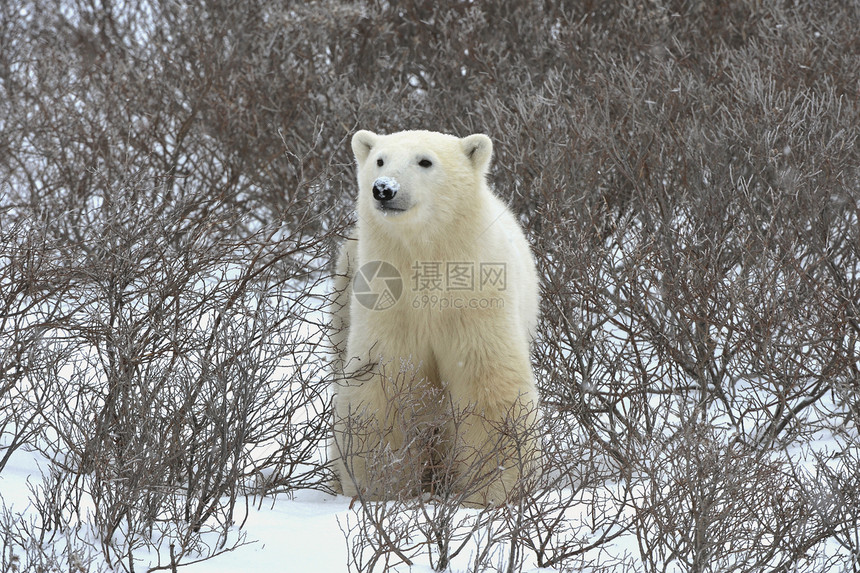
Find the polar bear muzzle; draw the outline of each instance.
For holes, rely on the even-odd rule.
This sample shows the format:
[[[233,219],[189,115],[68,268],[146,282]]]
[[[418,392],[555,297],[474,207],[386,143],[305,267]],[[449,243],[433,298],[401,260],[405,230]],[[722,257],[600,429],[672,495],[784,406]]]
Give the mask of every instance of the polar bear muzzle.
[[[377,208],[384,211],[406,211],[410,206],[403,196],[397,197],[400,190],[400,186],[397,180],[389,177],[379,177],[374,183],[372,189],[373,196],[376,201]]]

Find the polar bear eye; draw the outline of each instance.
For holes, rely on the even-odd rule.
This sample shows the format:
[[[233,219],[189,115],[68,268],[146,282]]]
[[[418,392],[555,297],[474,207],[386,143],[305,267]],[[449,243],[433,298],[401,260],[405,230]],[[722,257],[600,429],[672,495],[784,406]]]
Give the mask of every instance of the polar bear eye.
[[[421,159],[423,160],[419,161],[419,165],[423,168],[428,168],[432,166],[432,161],[431,161],[427,159]]]
[[[381,167],[384,165],[384,161],[382,158],[378,158],[376,164],[377,162],[377,166]]]

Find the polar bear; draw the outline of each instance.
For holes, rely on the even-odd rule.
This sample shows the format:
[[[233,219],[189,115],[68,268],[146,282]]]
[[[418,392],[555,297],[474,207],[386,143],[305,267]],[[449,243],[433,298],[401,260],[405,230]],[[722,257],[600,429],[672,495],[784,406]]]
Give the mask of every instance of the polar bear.
[[[538,278],[529,245],[514,215],[488,188],[486,178],[492,155],[491,138],[479,133],[464,138],[428,131],[407,131],[385,135],[360,130],[351,138],[358,174],[357,222],[352,237],[344,242],[337,257],[333,318],[336,369],[341,375],[334,395],[334,442],[330,453],[344,494],[379,500],[426,490],[435,484],[468,505],[502,504],[518,494],[534,471],[539,454],[537,431],[538,397],[530,361],[530,344],[538,316]],[[428,477],[441,471],[446,480],[428,486]]]

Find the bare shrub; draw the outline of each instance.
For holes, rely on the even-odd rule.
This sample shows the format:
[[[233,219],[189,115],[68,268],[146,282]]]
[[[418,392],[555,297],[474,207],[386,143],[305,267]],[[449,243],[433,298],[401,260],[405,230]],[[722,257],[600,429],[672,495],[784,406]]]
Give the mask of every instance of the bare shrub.
[[[652,449],[655,458],[642,461],[641,482],[637,479],[635,529],[643,562],[648,570],[659,570],[677,564],[689,571],[746,571],[779,570],[799,561],[816,558],[814,549],[827,537],[824,527],[809,515],[810,507],[789,477],[785,460],[771,455],[747,451],[737,443],[726,445],[727,440],[708,426],[681,428],[668,442]]]
[[[41,400],[39,449],[91,497],[95,521],[111,563],[123,562],[157,530],[177,540],[176,559],[197,548],[200,529],[220,532],[222,548],[233,525],[242,518],[233,512],[246,487],[265,473],[267,488],[321,487],[328,478],[316,447],[327,431],[322,358],[314,358],[315,341],[321,337],[322,315],[306,318],[308,309],[323,306],[322,288],[302,279],[302,288],[317,289],[317,295],[296,289],[296,274],[316,273],[309,252],[326,248],[316,237],[284,233],[279,226],[264,227],[238,242],[232,239],[209,243],[202,227],[160,212],[156,218],[143,202],[159,191],[127,189],[120,204],[102,205],[91,213],[88,257],[60,269],[69,284],[65,299],[54,302],[64,315],[41,328],[41,337],[48,348],[62,344],[61,363],[49,371],[29,369],[25,382],[40,391],[28,394]],[[58,527],[77,514],[78,502],[60,505],[48,513]],[[179,205],[179,213],[193,206]]]
[[[617,476],[618,468],[609,455],[581,434],[579,424],[571,415],[559,414],[545,420],[547,426],[541,473],[534,476],[536,482],[527,488],[528,494],[505,515],[511,532],[511,543],[532,554],[538,567],[583,566],[594,564],[592,552],[628,532],[630,521],[627,511],[630,493],[628,482],[619,482],[618,487],[607,486],[607,482]]]
[[[223,7],[181,9],[177,6],[115,7],[73,3],[55,11],[40,3],[20,2],[11,7],[4,34],[17,47],[3,55],[4,104],[13,145],[4,148],[0,269],[3,340],[0,350],[2,417],[2,464],[23,447],[39,450],[49,464],[31,496],[36,518],[32,531],[44,543],[84,526],[100,544],[95,549],[110,567],[134,571],[139,549],[154,550],[157,568],[170,568],[231,549],[244,542],[240,527],[249,496],[312,487],[326,490],[329,476],[318,447],[328,433],[327,357],[316,351],[325,335],[326,271],[331,232],[338,233],[341,218],[322,191],[333,155],[313,120],[305,134],[271,127],[262,141],[245,130],[219,131],[224,118],[250,124],[267,120],[223,112],[229,102],[241,101],[234,66],[212,51],[200,58],[198,49],[211,42],[228,50],[231,33],[211,27]],[[4,530],[4,545],[37,557],[15,530]]]

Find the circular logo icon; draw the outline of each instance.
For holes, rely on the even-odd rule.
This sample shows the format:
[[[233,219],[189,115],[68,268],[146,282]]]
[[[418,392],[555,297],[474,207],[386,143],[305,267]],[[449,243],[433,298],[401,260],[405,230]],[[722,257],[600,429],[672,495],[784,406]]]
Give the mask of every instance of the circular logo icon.
[[[359,268],[353,279],[353,294],[356,300],[364,307],[373,310],[385,310],[392,307],[399,300],[403,290],[403,284],[401,276],[396,267],[384,261],[370,261]]]

